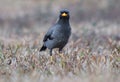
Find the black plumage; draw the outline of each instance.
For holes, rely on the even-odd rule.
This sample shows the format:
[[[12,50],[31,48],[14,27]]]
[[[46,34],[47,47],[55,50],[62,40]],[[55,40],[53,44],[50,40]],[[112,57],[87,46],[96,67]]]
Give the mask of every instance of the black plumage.
[[[59,48],[59,52],[61,52],[63,48],[67,43],[71,34],[71,28],[69,22],[70,14],[69,16],[69,11],[65,9],[64,9],[60,11],[60,13],[58,21],[55,23],[57,24],[55,24],[50,28],[49,29],[45,36],[44,35],[43,43],[44,41],[42,48],[41,47],[40,51],[43,51],[47,49],[47,48],[50,49],[50,56],[52,56],[52,50],[55,48]]]

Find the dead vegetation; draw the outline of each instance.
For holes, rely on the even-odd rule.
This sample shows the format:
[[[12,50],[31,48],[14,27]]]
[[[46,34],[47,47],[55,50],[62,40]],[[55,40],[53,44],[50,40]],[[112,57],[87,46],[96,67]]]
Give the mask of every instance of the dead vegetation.
[[[45,81],[47,82],[51,80],[52,81],[63,81],[63,82],[67,81],[74,82],[72,81],[95,82],[100,82],[100,81],[104,82],[108,81],[113,82],[119,82],[120,72],[120,49],[119,30],[118,26],[116,23],[111,24],[111,23],[107,24],[107,22],[102,23],[102,21],[95,26],[91,23],[85,22],[87,23],[82,23],[73,28],[73,33],[71,38],[69,42],[65,48],[63,52],[64,56],[60,56],[56,49],[53,54],[54,59],[54,63],[52,65],[50,62],[49,56],[49,52],[48,50],[44,52],[39,53],[39,49],[42,43],[43,34],[45,33],[45,30],[35,30],[40,28],[34,26],[34,30],[32,29],[27,29],[27,31],[21,30],[22,35],[18,35],[14,33],[10,33],[9,37],[8,34],[4,34],[5,29],[4,28],[2,32],[1,30],[0,45],[0,81],[3,82],[9,81],[10,82],[19,82],[21,81],[26,82],[30,82],[34,81],[38,82],[41,81]],[[71,25],[74,26],[74,24]],[[114,26],[115,28],[112,27]],[[117,30],[115,29],[118,28]]]
[[[120,80],[120,32],[119,15],[120,9],[119,11],[119,6],[120,0],[91,0],[92,1],[86,0],[78,0],[72,1],[66,0],[65,2],[52,0],[53,1],[39,0],[32,0],[26,1],[16,0],[0,0],[0,57],[0,82],[57,82],[67,82],[65,81],[74,82],[119,82]],[[58,11],[62,8],[68,8],[71,12],[71,20],[70,20],[72,28],[72,35],[69,42],[66,46],[63,51],[63,57],[58,53],[57,49],[54,50],[53,55],[54,61],[51,65],[49,55],[49,50],[40,53],[39,50],[42,44],[43,35],[44,35],[49,27],[54,23],[57,18]]]

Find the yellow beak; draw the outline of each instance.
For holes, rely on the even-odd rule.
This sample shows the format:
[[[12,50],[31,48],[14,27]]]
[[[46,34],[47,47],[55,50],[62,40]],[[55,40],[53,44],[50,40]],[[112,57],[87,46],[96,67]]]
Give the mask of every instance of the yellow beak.
[[[66,13],[62,13],[61,17],[62,16],[67,16],[67,14]]]

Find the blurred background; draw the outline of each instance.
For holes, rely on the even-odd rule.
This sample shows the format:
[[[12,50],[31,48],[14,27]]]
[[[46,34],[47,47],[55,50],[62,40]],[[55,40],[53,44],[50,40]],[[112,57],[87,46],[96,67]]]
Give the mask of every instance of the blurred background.
[[[70,21],[72,29],[72,39],[74,40],[78,40],[79,38],[91,41],[96,37],[100,39],[101,40],[109,37],[115,40],[120,40],[120,27],[119,29],[120,23],[120,0],[76,0],[72,1],[68,0],[63,1],[59,0],[0,0],[0,39],[4,41],[8,41],[8,42],[14,39],[16,40],[17,39],[21,40],[23,38],[27,38],[25,39],[29,41],[38,38],[40,38],[40,42],[42,42],[43,35],[44,35],[48,28],[52,26],[56,21],[58,17],[59,13],[60,10],[65,8],[68,9],[69,9],[71,17]]]
[[[71,16],[71,23],[78,24],[79,24],[82,22],[93,22],[95,25],[98,21],[103,20],[103,21],[116,22],[120,23],[120,0],[77,0],[71,1],[67,0],[63,1],[59,0],[0,0],[0,28],[6,28],[4,27],[15,28],[19,28],[19,29],[27,27],[28,28],[34,28],[35,26],[39,26],[40,29],[44,27],[46,23],[47,24],[50,24],[55,22],[58,16],[60,9],[66,8],[70,10]]]

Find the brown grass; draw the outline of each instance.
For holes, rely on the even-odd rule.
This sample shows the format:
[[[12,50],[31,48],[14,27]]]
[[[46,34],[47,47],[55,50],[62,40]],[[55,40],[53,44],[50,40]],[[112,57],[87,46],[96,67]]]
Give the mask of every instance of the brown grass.
[[[72,82],[76,81],[77,82],[119,82],[120,80],[120,39],[119,35],[120,29],[118,28],[119,24],[115,23],[111,23],[100,21],[94,26],[93,23],[84,22],[80,24],[76,25],[77,24],[71,24],[73,31],[73,33],[69,42],[63,51],[64,57],[61,57],[57,51],[57,49],[55,49],[53,53],[54,61],[51,65],[49,57],[49,52],[48,50],[44,52],[39,52],[40,46],[41,48],[43,36],[49,26],[42,25],[40,26],[44,26],[47,28],[41,28],[37,27],[31,28],[27,28],[21,29],[18,35],[16,31],[17,30],[13,31],[14,27],[10,32],[9,28],[1,28],[2,30],[0,34],[0,82],[33,82],[33,81],[38,82],[42,81],[47,82],[55,82],[53,81],[62,82],[60,81],[65,82],[67,81]],[[3,32],[8,32],[9,34],[5,33]]]
[[[120,0],[76,0],[72,1],[68,0],[64,1],[60,0],[0,0],[0,82],[68,82],[119,82],[120,80],[120,23],[119,25],[120,11],[119,6]],[[42,44],[43,37],[47,30],[55,21],[59,12],[61,8],[67,8],[70,10],[71,20],[70,19],[72,30],[72,35],[68,43],[65,47],[63,51],[63,56],[60,55],[56,48],[53,52],[53,59],[54,61],[51,65],[49,57],[49,49],[44,52],[38,52]]]

